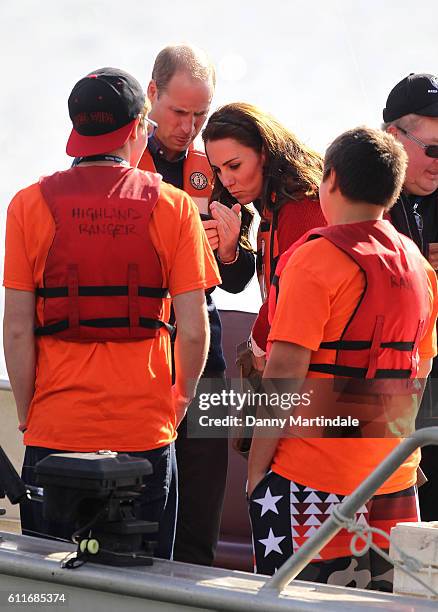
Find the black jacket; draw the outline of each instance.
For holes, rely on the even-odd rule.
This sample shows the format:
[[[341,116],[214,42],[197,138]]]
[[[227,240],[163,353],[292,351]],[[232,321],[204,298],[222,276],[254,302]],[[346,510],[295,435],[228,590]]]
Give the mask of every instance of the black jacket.
[[[418,246],[427,259],[429,251],[429,243],[438,242],[438,189],[431,194],[423,197],[417,208],[417,212],[420,214],[422,222],[422,231],[420,232],[416,218],[413,211],[413,204],[416,197],[403,193],[400,197],[390,212],[391,216],[391,220],[396,229],[400,232],[411,238]],[[434,358],[431,376],[433,378],[438,378],[438,358]],[[428,391],[426,391],[423,400],[423,405],[429,405],[431,401],[431,397],[428,398]]]
[[[428,253],[428,245],[432,242],[438,242],[438,189],[431,194],[423,197],[417,208],[417,211],[421,217],[423,228],[420,232],[413,208],[415,196],[410,196],[403,192],[390,212],[392,222],[396,229],[412,239],[420,249],[427,259]]]

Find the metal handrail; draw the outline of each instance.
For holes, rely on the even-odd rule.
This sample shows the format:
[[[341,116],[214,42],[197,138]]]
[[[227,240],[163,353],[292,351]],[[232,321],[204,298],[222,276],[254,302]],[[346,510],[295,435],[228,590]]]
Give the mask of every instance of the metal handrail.
[[[438,426],[421,429],[417,431],[398,445],[357,488],[337,506],[338,512],[348,519],[354,519],[356,513],[362,505],[366,503],[374,493],[403,462],[418,448],[429,445],[438,445]],[[260,590],[276,590],[280,593],[308,564],[320,551],[343,527],[332,514],[321,526],[316,533],[299,548],[279,569],[276,573]]]
[[[9,381],[8,379],[0,378],[0,390],[11,390],[11,386]]]

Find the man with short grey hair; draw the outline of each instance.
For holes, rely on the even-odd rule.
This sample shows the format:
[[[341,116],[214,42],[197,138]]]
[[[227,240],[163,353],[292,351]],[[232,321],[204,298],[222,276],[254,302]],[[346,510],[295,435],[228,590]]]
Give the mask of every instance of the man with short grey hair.
[[[159,172],[165,181],[187,192],[197,204],[210,245],[215,253],[222,280],[221,288],[233,293],[241,292],[254,274],[255,264],[253,253],[239,246],[240,228],[239,205],[229,207],[217,202],[210,211],[209,204],[211,193],[211,169],[204,152],[195,150],[193,144],[207,117],[215,86],[215,73],[213,65],[204,51],[191,45],[180,44],[166,47],[156,57],[148,90],[151,107],[150,117],[159,124],[139,164],[139,168]],[[187,436],[187,421],[185,418],[179,427],[176,445],[179,486],[179,502],[174,560],[209,565],[213,562],[218,537],[225,488],[228,458],[228,439],[196,439]],[[210,349],[203,377],[211,379],[212,390],[221,390],[224,385],[225,362],[222,349],[221,320],[211,296],[209,291],[206,295],[210,327]]]
[[[389,94],[383,114],[384,123],[382,127],[401,141],[408,155],[408,165],[402,194],[391,211],[391,219],[397,230],[410,237],[419,247],[434,269],[438,271],[438,76],[424,73],[412,73],[396,84]],[[421,516],[423,520],[438,520],[438,512],[436,501],[438,494],[438,447],[430,446],[422,450],[423,458],[421,466],[429,480],[419,490]],[[431,394],[432,390],[429,385],[429,394],[425,393],[425,399],[429,397],[429,406],[435,407],[437,401]],[[438,364],[435,358],[431,374],[432,379],[438,377]]]

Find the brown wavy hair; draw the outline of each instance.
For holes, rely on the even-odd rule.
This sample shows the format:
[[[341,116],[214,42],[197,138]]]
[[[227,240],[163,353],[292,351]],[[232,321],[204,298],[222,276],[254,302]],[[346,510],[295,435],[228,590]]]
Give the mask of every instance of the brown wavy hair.
[[[264,151],[266,160],[263,172],[264,177],[262,192],[259,200],[255,204],[259,213],[268,210],[272,211],[281,207],[286,201],[303,199],[303,197],[318,198],[318,188],[322,178],[323,160],[319,154],[308,147],[271,115],[248,103],[237,102],[222,106],[210,116],[202,135],[205,146],[208,142],[231,138],[258,153]],[[229,206],[236,202],[215,173],[213,181],[213,189],[210,201],[217,200]],[[241,244],[245,248],[251,248],[248,240],[249,228],[253,218],[251,210],[244,206],[242,212]]]

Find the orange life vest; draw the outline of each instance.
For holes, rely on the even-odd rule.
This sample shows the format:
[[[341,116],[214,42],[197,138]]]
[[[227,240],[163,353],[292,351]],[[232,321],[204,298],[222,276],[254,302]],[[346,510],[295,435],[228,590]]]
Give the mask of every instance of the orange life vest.
[[[257,263],[263,298],[266,299],[268,295],[279,257],[297,240],[312,228],[320,227],[326,223],[317,199],[303,198],[303,200],[286,202],[279,208],[272,212],[267,210],[263,212],[259,227],[257,241]],[[279,244],[279,226],[281,227],[282,245]]]
[[[308,370],[342,377],[376,379],[413,378],[417,375],[419,361],[418,346],[429,317],[428,289],[427,278],[420,251],[407,237],[398,233],[388,221],[379,220],[332,226],[311,230],[283,254],[278,264],[269,298],[269,323],[271,324],[274,316],[281,273],[290,258],[297,248],[307,241],[319,237],[324,237],[351,257],[365,274],[366,280],[365,290],[350,321],[337,341],[320,343],[320,349],[336,350],[336,363],[311,363]]]
[[[188,150],[186,158],[183,165],[183,190],[191,196],[197,204],[201,212],[207,213],[208,201],[212,191],[212,183],[213,175],[205,153],[195,150],[192,145]],[[137,168],[152,172],[157,172],[154,162],[148,149],[146,148]]]
[[[169,327],[161,319],[163,308],[163,299],[169,295],[164,287],[160,262],[151,240],[148,228],[150,216],[158,198],[161,178],[157,175],[122,166],[75,167],[40,179],[41,191],[54,219],[56,228],[55,235],[46,260],[44,272],[44,286],[37,289],[37,295],[44,299],[42,326],[34,330],[37,335],[55,334],[60,339],[71,341],[129,341],[155,337],[163,326]]]

